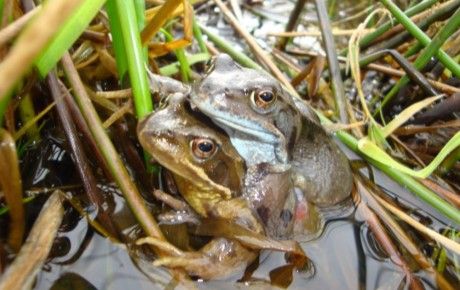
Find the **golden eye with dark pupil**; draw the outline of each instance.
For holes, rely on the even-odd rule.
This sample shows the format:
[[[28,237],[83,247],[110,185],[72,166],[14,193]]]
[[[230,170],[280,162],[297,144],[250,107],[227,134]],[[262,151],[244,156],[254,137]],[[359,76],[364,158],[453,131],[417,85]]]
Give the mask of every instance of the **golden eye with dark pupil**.
[[[264,109],[266,108],[275,101],[276,97],[274,93],[270,91],[260,91],[262,92],[258,92],[256,96],[255,103],[259,108],[263,108]]]
[[[197,138],[191,141],[191,143],[192,151],[195,156],[196,157],[202,159],[208,158],[209,157],[215,152],[216,148],[214,141],[210,139],[204,138]]]

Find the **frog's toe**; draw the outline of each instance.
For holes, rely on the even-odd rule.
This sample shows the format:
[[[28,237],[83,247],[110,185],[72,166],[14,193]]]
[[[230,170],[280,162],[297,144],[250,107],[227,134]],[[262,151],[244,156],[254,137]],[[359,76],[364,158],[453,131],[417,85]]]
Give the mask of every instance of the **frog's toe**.
[[[171,256],[183,256],[184,252],[168,242],[157,238],[151,237],[146,237],[144,238],[139,239],[136,241],[136,245],[142,245],[147,244],[152,245],[161,252],[165,253]]]
[[[178,267],[182,268],[187,269],[189,273],[196,273],[201,271],[196,271],[203,268],[210,264],[209,258],[203,255],[198,255],[200,254],[195,255],[194,253],[187,253],[183,256],[179,257],[163,257],[156,260],[153,263],[154,266],[163,266],[171,268],[178,268]]]

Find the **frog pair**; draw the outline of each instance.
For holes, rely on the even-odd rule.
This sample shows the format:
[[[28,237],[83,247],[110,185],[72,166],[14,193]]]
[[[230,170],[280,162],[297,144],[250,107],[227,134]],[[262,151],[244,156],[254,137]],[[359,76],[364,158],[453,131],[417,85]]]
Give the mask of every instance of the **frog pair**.
[[[346,198],[350,194],[352,178],[347,160],[321,126],[315,114],[307,104],[295,99],[284,90],[276,80],[262,72],[240,67],[227,55],[223,54],[216,57],[208,73],[201,81],[190,87],[168,78],[151,75],[152,87],[161,95],[169,95],[167,106],[153,113],[138,124],[138,134],[141,145],[161,164],[172,172],[179,191],[190,206],[201,216],[207,218],[224,218],[258,234],[264,234],[271,238],[282,239],[291,237],[299,201],[303,198],[319,206],[333,205]],[[201,249],[199,256],[186,255],[163,260],[164,264],[185,269],[190,273],[207,279],[225,276],[246,265],[256,257],[254,253],[255,246],[242,241],[217,238]],[[218,261],[218,267],[208,267],[210,261]]]

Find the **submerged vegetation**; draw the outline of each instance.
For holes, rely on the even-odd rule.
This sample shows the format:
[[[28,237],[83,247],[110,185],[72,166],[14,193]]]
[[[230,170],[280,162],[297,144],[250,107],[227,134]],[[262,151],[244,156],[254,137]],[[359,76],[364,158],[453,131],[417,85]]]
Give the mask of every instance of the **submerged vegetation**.
[[[356,284],[345,283],[344,289],[359,286],[458,289],[460,282],[460,130],[460,1],[325,1],[147,0],[63,0],[43,1],[0,1],[1,22],[0,39],[0,221],[2,225],[0,249],[0,289],[25,288],[52,289],[65,288],[64,278],[77,283],[94,283],[81,272],[69,276],[62,270],[51,275],[39,271],[46,262],[69,265],[66,272],[78,271],[71,267],[82,256],[89,241],[102,240],[131,258],[141,270],[132,267],[130,274],[146,277],[145,285],[195,287],[194,282],[181,265],[156,273],[160,265],[170,265],[169,256],[186,257],[215,236],[253,245],[255,249],[279,250],[291,257],[283,264],[252,263],[240,276],[227,282],[268,283],[281,287],[326,286],[342,285],[321,271],[327,269],[320,263],[335,263],[315,253],[321,245],[332,255],[342,252],[340,238],[330,233],[343,222],[350,223],[347,243],[356,243],[357,265],[337,267],[337,275],[356,277]],[[225,220],[206,219],[190,223],[198,215],[182,216],[188,223],[166,224],[162,219],[173,209],[190,210],[190,205],[179,194],[170,173],[158,164],[140,147],[136,132],[137,123],[166,102],[155,80],[156,74],[171,77],[185,84],[193,84],[204,75],[210,60],[219,53],[226,53],[242,66],[268,72],[294,97],[306,100],[314,109],[327,131],[334,135],[348,153],[354,177],[354,187],[349,204],[319,211],[320,233],[298,239],[303,250],[288,241],[276,241]],[[379,277],[387,265],[400,276],[385,281]],[[131,289],[135,284],[127,278],[122,284]],[[402,186],[396,187],[381,172]],[[95,288],[104,289],[105,281]]]

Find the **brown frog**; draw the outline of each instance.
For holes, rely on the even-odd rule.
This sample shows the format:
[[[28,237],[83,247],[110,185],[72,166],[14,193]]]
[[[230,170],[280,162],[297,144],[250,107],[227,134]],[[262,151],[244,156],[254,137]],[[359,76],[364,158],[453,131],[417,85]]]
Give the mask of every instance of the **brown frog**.
[[[250,167],[252,164],[269,163],[275,165],[291,165],[294,184],[303,191],[308,201],[312,202],[320,206],[329,206],[337,203],[349,196],[352,184],[351,170],[345,156],[320,124],[316,114],[306,103],[291,96],[275,79],[263,72],[241,67],[225,54],[221,54],[216,57],[213,64],[208,73],[200,82],[196,84],[190,94],[190,101],[200,111],[209,117],[229,135],[232,143],[238,152]]]
[[[200,216],[210,218],[222,218],[259,234],[264,234],[264,229],[248,205],[246,199],[240,196],[242,191],[244,171],[244,162],[231,145],[225,133],[216,128],[204,117],[200,118],[199,114],[190,110],[188,102],[184,102],[184,93],[173,94],[169,99],[167,107],[152,114],[138,124],[138,134],[141,145],[161,164],[171,171],[179,191],[187,201]],[[177,257],[163,259],[161,264],[173,267],[182,267],[189,273],[207,279],[225,277],[244,267],[257,256],[257,251],[249,249],[258,247],[253,245],[248,246],[232,239],[216,238],[198,252],[184,253]],[[210,264],[218,264],[214,267],[209,267]]]

